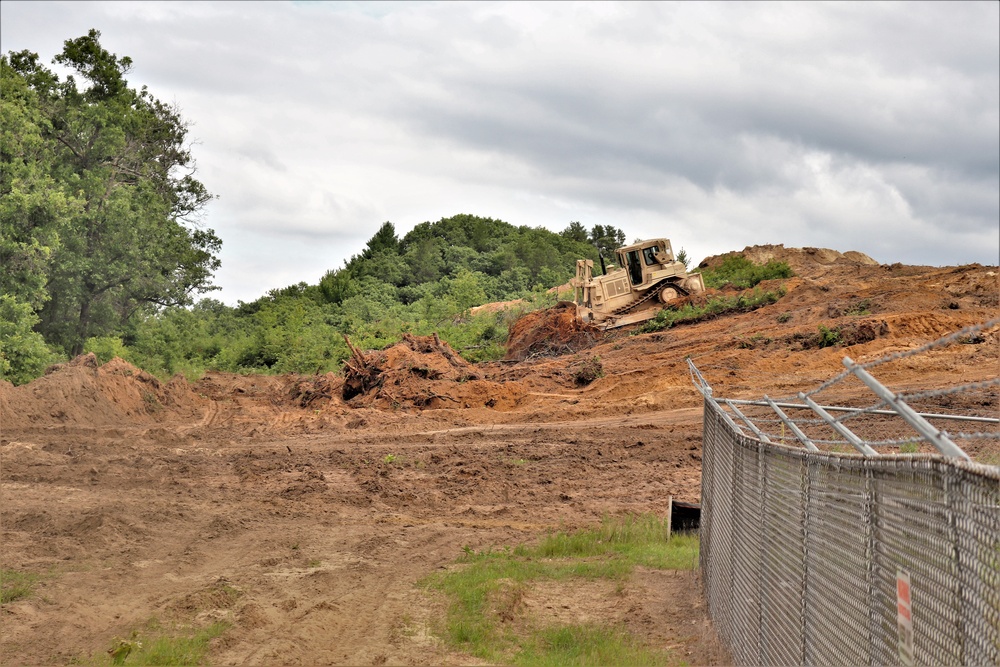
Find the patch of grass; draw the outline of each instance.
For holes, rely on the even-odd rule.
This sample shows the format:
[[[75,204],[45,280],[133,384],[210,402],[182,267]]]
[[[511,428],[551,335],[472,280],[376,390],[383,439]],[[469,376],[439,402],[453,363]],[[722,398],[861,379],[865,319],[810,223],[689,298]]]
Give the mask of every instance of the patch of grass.
[[[725,314],[750,312],[765,306],[775,303],[787,293],[783,287],[776,290],[766,290],[755,289],[736,296],[720,296],[710,297],[704,305],[698,306],[688,304],[678,309],[663,309],[653,318],[634,330],[633,335],[660,331],[680,323],[692,323],[717,317]]]
[[[793,277],[794,273],[786,262],[772,260],[762,265],[755,264],[741,255],[734,255],[726,258],[717,268],[704,270],[702,274],[706,286],[712,288],[719,288],[729,285],[736,288],[752,288],[764,280],[773,279],[781,279]]]
[[[391,454],[387,454],[383,459],[384,464],[390,464],[394,463],[397,459],[397,455],[390,453]]]
[[[160,634],[150,638],[143,637],[137,632],[132,632],[129,639],[116,639],[107,653],[107,659],[97,664],[156,665],[200,665],[205,663],[211,640],[220,636],[231,626],[228,622],[217,622],[204,628],[182,632],[176,635]]]
[[[619,583],[619,590],[637,565],[663,569],[690,569],[697,565],[698,539],[697,535],[675,534],[668,539],[666,535],[666,521],[652,515],[606,519],[599,527],[573,532],[560,531],[549,534],[538,545],[478,551],[466,546],[456,569],[429,577],[423,583],[430,588],[442,591],[450,600],[446,618],[440,632],[448,643],[485,661],[530,665],[601,664],[661,664],[667,660],[667,654],[646,648],[622,629],[589,625],[537,626],[528,618],[519,618],[520,601],[535,581],[563,581],[575,579],[605,579]]]
[[[792,318],[792,314],[788,312],[779,314],[776,318],[777,323],[787,323]]]
[[[571,625],[535,631],[527,640],[523,649],[516,657],[514,664],[544,667],[559,667],[571,665],[651,665],[663,665],[669,658],[664,652],[643,646],[638,640],[623,630],[592,625]]]
[[[5,568],[0,568],[0,604],[5,604],[29,597],[32,593],[34,585],[39,579],[38,575]]]

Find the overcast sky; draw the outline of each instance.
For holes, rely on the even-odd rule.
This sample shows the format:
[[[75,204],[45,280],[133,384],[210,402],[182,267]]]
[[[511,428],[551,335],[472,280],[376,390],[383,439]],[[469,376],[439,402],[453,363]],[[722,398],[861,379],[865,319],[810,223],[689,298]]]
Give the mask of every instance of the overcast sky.
[[[765,242],[863,251],[880,262],[941,265],[1000,262],[1000,3],[873,3],[488,3],[67,3],[2,1],[0,8],[2,51],[30,49],[49,63],[65,41],[98,28],[104,48],[135,61],[129,82],[178,105],[191,126],[200,179],[218,196],[203,219],[224,241],[215,297],[232,304],[299,281],[313,282],[360,250],[383,222],[392,221],[401,235],[419,223],[464,212],[559,231],[572,222],[616,225],[632,239],[666,236],[696,259]]]

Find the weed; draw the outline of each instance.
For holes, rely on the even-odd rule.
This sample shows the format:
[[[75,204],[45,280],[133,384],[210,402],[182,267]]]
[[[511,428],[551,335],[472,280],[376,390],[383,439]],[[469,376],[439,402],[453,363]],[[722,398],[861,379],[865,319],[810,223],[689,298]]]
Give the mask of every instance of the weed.
[[[162,405],[154,393],[147,391],[143,391],[141,397],[146,405],[146,409],[150,412],[156,412],[162,409]]]
[[[384,464],[392,464],[397,460],[397,456],[395,454],[389,453],[391,454],[387,454],[383,459]]]
[[[905,454],[910,454],[917,453],[920,447],[919,443],[913,442],[908,442],[900,445],[899,452]]]
[[[39,577],[33,574],[21,572],[15,570],[0,568],[0,604],[5,604],[29,597],[31,595],[33,588]]]
[[[767,345],[771,343],[772,339],[762,334],[755,334],[748,339],[740,340],[738,346],[740,349],[754,349],[762,345]]]
[[[307,564],[307,568],[314,569],[320,567],[321,563],[322,562],[318,559],[310,559]]]
[[[830,329],[823,325],[818,325],[819,335],[818,345],[820,348],[831,347],[838,345],[842,343],[842,337],[839,328],[834,328]]]
[[[137,638],[137,631],[133,631],[129,639],[122,639],[116,638],[113,642],[112,646],[107,652],[110,656],[113,664],[118,665],[123,664],[130,654],[134,651],[142,650],[142,643]]]
[[[780,313],[776,318],[777,323],[787,323],[792,318],[792,314],[788,312]]]

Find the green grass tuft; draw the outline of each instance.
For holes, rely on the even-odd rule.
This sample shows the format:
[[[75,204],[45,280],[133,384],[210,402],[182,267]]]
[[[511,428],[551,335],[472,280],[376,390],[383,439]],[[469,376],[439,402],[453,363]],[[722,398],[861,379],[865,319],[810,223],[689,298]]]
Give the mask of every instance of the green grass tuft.
[[[29,597],[32,593],[34,585],[39,579],[38,575],[18,571],[4,568],[0,568],[0,604],[6,604]]]

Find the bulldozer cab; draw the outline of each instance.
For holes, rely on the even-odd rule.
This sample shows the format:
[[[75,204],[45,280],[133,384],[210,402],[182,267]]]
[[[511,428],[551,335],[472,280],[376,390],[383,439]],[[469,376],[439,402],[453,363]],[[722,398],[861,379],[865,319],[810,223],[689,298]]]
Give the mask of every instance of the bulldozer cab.
[[[675,260],[668,239],[657,239],[621,248],[618,251],[619,264],[627,269],[629,280],[633,287],[645,287],[653,280],[653,272],[663,268]]]

